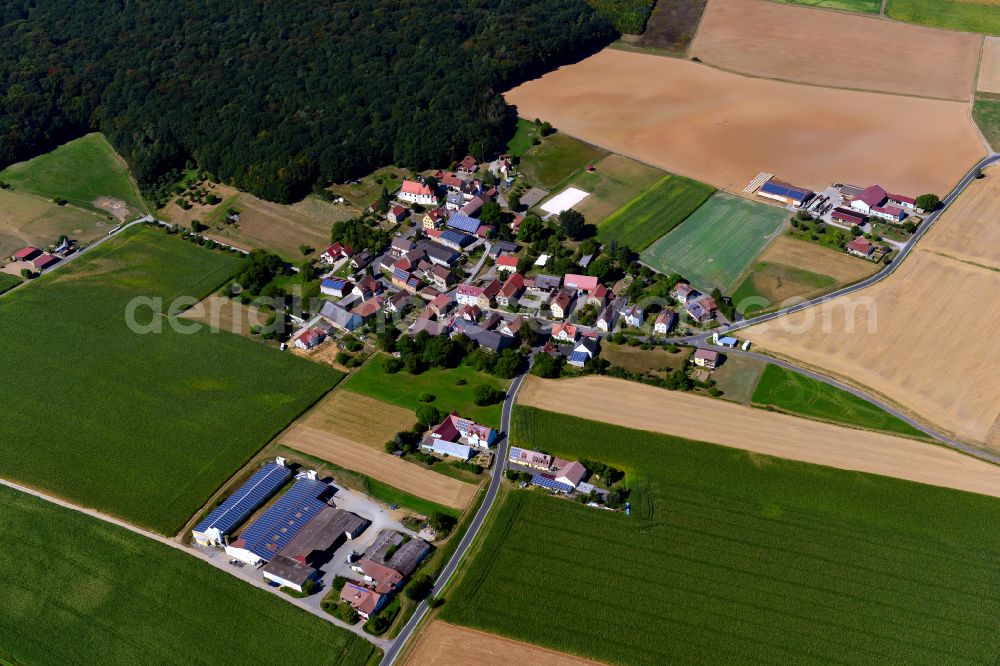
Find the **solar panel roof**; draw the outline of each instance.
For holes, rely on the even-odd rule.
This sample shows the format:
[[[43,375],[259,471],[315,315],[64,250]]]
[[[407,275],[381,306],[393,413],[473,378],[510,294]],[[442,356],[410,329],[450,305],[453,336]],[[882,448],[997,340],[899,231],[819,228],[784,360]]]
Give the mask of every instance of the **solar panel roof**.
[[[590,357],[586,352],[580,351],[571,353],[569,360],[572,362],[585,363]]]
[[[214,527],[223,534],[227,534],[276,492],[291,475],[291,469],[273,462],[266,464],[251,476],[249,480],[245,483],[195,527],[193,531],[203,533],[207,530]]]
[[[801,188],[779,184],[772,181],[770,181],[761,186],[760,190],[764,192],[781,196],[791,197],[797,199],[802,197],[809,192]]]
[[[327,488],[326,484],[320,481],[306,478],[298,478],[287,492],[283,495],[243,532],[239,537],[245,541],[244,548],[267,561],[285,547],[298,532],[317,514],[328,505],[319,498]]]
[[[562,492],[569,493],[575,490],[567,484],[561,483],[540,475],[534,475],[531,480],[532,484],[549,489],[556,490]]]
[[[475,233],[478,229],[480,225],[480,221],[476,219],[459,212],[454,212],[448,219],[446,223],[448,227],[471,233]]]

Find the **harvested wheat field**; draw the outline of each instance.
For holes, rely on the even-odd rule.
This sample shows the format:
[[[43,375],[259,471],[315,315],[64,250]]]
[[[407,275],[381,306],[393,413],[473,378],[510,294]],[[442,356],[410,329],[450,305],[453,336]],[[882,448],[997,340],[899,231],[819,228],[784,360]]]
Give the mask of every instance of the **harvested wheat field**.
[[[405,666],[436,666],[444,664],[475,664],[479,666],[520,666],[528,664],[544,664],[548,666],[596,666],[600,663],[491,634],[453,625],[435,619],[422,631],[408,653],[404,662]]]
[[[1000,439],[994,426],[1000,419],[1000,396],[996,374],[1000,361],[1000,348],[991,335],[1000,327],[1000,229],[997,219],[1000,209],[1000,169],[985,170],[986,177],[974,182],[944,214],[895,273],[882,282],[850,298],[840,298],[823,307],[803,311],[745,331],[748,338],[764,348],[866,386],[963,439],[984,442],[1000,450]],[[866,298],[874,305],[874,331],[869,331],[869,307],[850,307]]]
[[[769,244],[762,254],[757,258],[757,262],[767,262],[784,264],[832,277],[840,284],[855,282],[871,275],[880,268],[877,264],[859,259],[842,252],[838,252],[814,243],[798,240],[782,234]]]
[[[679,174],[738,192],[760,171],[767,171],[800,185],[819,189],[833,182],[879,183],[893,191],[915,193],[948,192],[986,151],[968,116],[968,105],[962,103],[801,85],[738,75],[688,61],[606,48],[596,55],[516,87],[505,95],[508,102],[517,106],[519,116],[544,118],[566,133]]]
[[[213,294],[209,296],[182,314],[182,318],[204,324],[210,330],[224,331],[246,336],[250,335],[251,326],[265,326],[270,315],[253,306],[240,303],[232,299]]]
[[[982,92],[993,93],[1000,93],[1000,37],[985,36],[979,70],[977,89]]]
[[[518,393],[518,403],[588,419],[598,419],[611,424],[715,443],[774,456],[833,467],[872,473],[1000,497],[1000,468],[939,446],[884,434],[848,428],[628,381],[600,376],[588,376],[574,379],[548,380],[530,377]],[[594,411],[593,404],[599,404],[602,409]]]
[[[331,392],[299,421],[303,424],[376,449],[384,453],[384,442],[391,441],[398,432],[412,428],[417,420],[414,412],[376,399],[347,390],[340,389]]]
[[[710,0],[690,52],[706,63],[729,70],[757,76],[826,86],[966,101],[971,99],[980,49],[979,36],[840,12],[818,12],[814,9],[759,0]]]
[[[304,424],[295,424],[277,439],[281,444],[332,463],[347,469],[359,472],[409,493],[436,503],[463,510],[474,496],[477,486],[457,480],[404,461],[396,457],[347,439]]]

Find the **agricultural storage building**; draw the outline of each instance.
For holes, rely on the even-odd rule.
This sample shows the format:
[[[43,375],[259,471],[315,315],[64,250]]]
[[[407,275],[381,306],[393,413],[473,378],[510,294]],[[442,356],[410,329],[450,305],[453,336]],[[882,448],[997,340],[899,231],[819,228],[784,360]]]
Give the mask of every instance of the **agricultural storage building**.
[[[371,523],[350,512],[335,507],[327,506],[311,519],[285,547],[265,565],[262,571],[264,578],[281,586],[291,588],[300,592],[307,581],[317,577],[318,569],[322,562],[347,539],[357,538]]]
[[[309,580],[313,580],[317,578],[319,571],[305,562],[302,558],[293,558],[279,553],[262,569],[263,578],[282,587],[286,587],[302,593],[305,586]]]
[[[807,189],[794,186],[784,182],[772,179],[762,185],[758,192],[758,196],[797,206],[800,206],[813,197],[814,193]]]
[[[858,211],[840,207],[836,207],[831,214],[832,220],[843,222],[848,224],[861,226],[865,223],[866,219],[864,215]]]
[[[287,480],[292,474],[279,458],[278,461],[266,464],[219,506],[214,510],[192,530],[192,535],[198,543],[205,546],[222,545],[224,537],[231,533],[233,529],[241,523],[273,495]]]
[[[314,478],[300,475],[289,490],[244,530],[238,539],[225,548],[229,556],[255,566],[267,562],[284,548],[305,526],[311,520],[329,505],[321,497],[328,491],[328,485]]]
[[[562,483],[546,476],[536,475],[531,478],[531,483],[540,487],[564,493],[573,493],[574,488],[568,484]]]

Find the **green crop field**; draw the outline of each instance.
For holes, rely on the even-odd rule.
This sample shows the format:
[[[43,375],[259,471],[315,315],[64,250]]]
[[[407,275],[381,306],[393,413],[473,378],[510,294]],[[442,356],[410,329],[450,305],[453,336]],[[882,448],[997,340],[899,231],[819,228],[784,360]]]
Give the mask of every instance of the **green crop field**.
[[[94,211],[102,211],[94,202],[101,197],[109,197],[122,201],[127,205],[132,217],[145,213],[146,208],[124,164],[101,134],[93,133],[65,144],[50,152],[28,161],[12,165],[0,172],[0,179],[10,184],[17,190],[21,190],[47,198],[63,197],[74,205]]]
[[[292,420],[336,384],[340,375],[327,367],[275,351],[235,334],[202,330],[188,334],[175,331],[167,320],[143,305],[135,312],[137,323],[162,323],[162,333],[135,334],[126,323],[126,311],[133,298],[163,299],[165,309],[175,298],[187,296],[189,304],[212,292],[232,274],[239,260],[141,226],[127,231],[24,288],[0,298],[0,342],[5,350],[4,380],[0,388],[5,417],[0,420],[0,474],[167,534],[174,534],[215,489]]]
[[[717,287],[725,293],[731,293],[740,278],[768,243],[778,235],[787,218],[786,211],[718,192],[683,222],[679,227],[656,242],[640,254],[643,262],[664,273],[679,273],[700,289],[709,290]]]
[[[618,31],[625,34],[639,35],[643,32],[652,7],[655,3],[650,0],[587,0],[589,5],[601,16],[613,23]]]
[[[276,637],[281,637],[280,656],[290,664],[361,666],[375,663],[380,655],[374,646],[188,554],[69,509],[56,506],[25,494],[0,486],[0,524],[4,525],[5,542],[0,571],[6,588],[0,598],[0,656],[32,665],[99,664],[103,666],[145,664],[203,664],[213,660],[210,655],[239,655],[240,663],[266,665],[275,664]]]
[[[816,273],[800,268],[772,262],[759,262],[754,264],[751,271],[734,291],[732,298],[737,310],[748,316],[780,304],[787,299],[807,297],[837,284],[837,280],[830,276]]]
[[[769,363],[752,395],[752,402],[761,405],[774,407],[782,411],[872,430],[882,431],[912,437],[925,438],[924,433],[866,401],[854,395],[822,382]]]
[[[593,162],[609,154],[607,151],[561,133],[557,133],[543,138],[540,145],[532,146],[522,157],[518,168],[520,172],[533,186],[551,190]]]
[[[1000,9],[995,2],[988,0],[886,0],[886,14],[894,19],[936,27],[993,35],[1000,35]]]
[[[627,246],[636,251],[641,251],[682,222],[705,202],[715,190],[711,186],[676,175],[668,175],[609,217],[599,226],[597,237],[605,243],[613,239],[621,245]]]
[[[442,608],[442,619],[613,664],[636,666],[682,663],[906,664],[991,663],[1000,651],[1000,632],[996,631],[1000,600],[993,592],[1000,583],[995,555],[1000,547],[1000,499],[883,477],[818,466],[518,407],[512,429],[514,442],[564,457],[598,459],[628,470],[632,516],[593,509],[533,491],[511,490],[493,518],[479,549]]]
[[[461,415],[494,428],[500,428],[501,404],[482,407],[474,404],[474,390],[476,386],[486,384],[505,391],[510,382],[480,372],[467,365],[461,365],[452,369],[431,368],[415,376],[403,370],[393,375],[384,371],[385,356],[377,355],[348,378],[344,383],[343,388],[409,409],[415,410],[423,404],[418,398],[424,393],[431,393],[436,398],[430,404],[443,412],[457,411]]]
[[[994,150],[1000,150],[1000,98],[977,96],[973,104],[972,115],[974,120],[985,137]]]
[[[8,291],[22,282],[22,279],[16,276],[5,273],[0,273],[0,294]]]
[[[790,4],[795,4],[823,8],[865,13],[879,14],[881,10],[881,0],[777,0]]]

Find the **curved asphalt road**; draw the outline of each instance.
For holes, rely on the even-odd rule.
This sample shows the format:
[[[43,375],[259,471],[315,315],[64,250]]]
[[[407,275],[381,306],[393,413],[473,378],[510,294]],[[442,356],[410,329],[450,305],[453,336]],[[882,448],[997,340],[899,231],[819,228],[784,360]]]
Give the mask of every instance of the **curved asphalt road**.
[[[493,474],[484,500],[454,554],[436,581],[430,596],[437,596],[448,582],[481,528],[498,494],[500,485],[506,465],[511,414],[516,395],[526,375],[527,369],[514,379],[509,389],[502,408],[501,432],[504,434],[498,443]],[[428,602],[424,601],[419,604],[413,615],[390,647],[386,650],[380,666],[391,666],[398,657],[401,651],[429,610]]]

